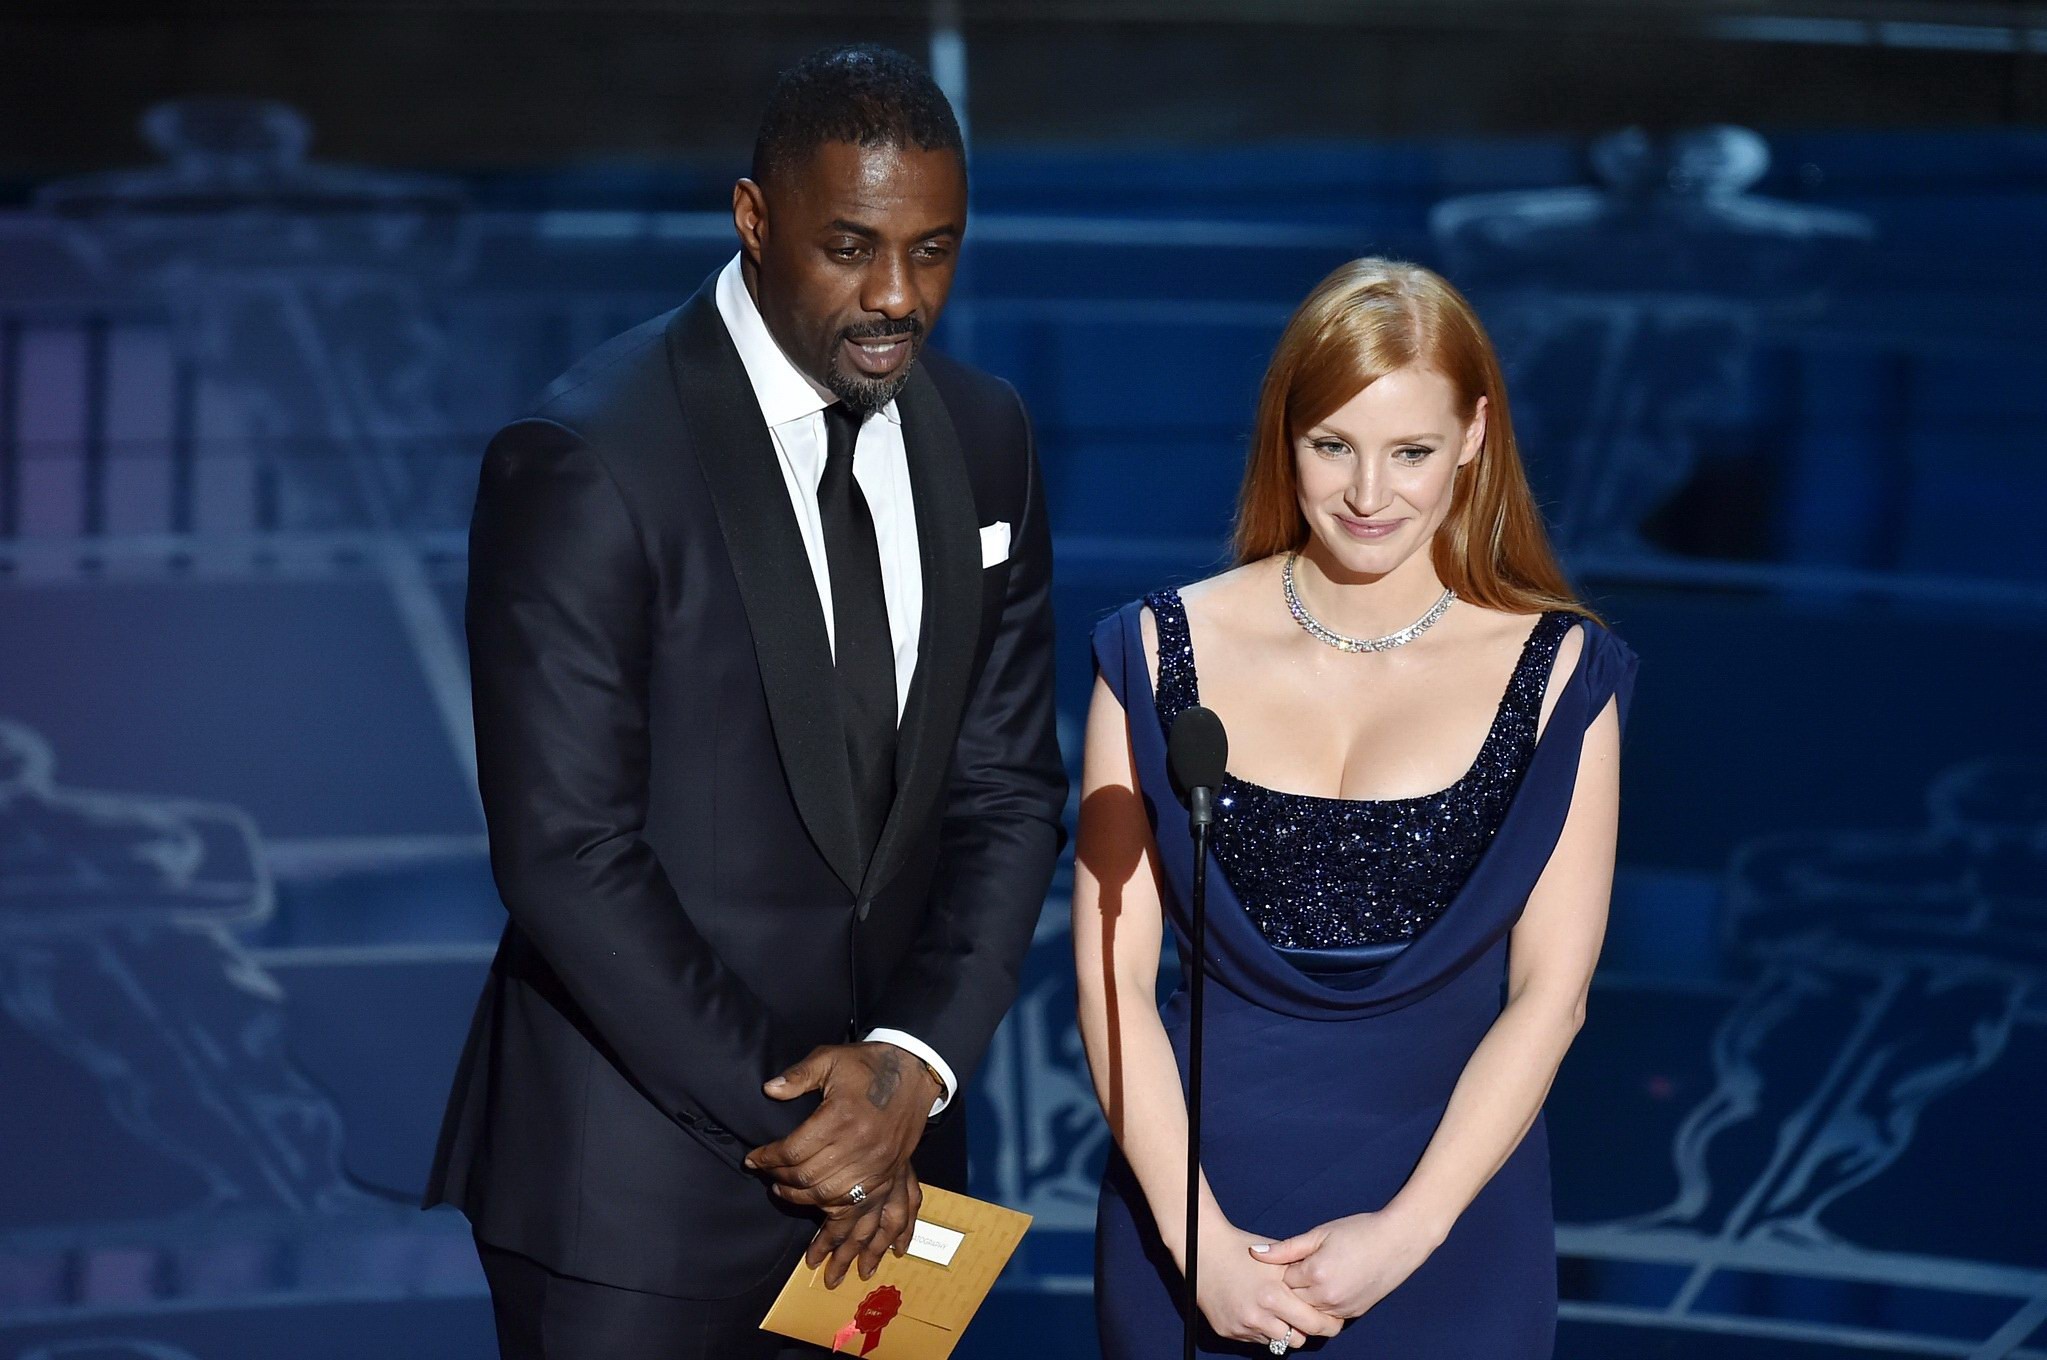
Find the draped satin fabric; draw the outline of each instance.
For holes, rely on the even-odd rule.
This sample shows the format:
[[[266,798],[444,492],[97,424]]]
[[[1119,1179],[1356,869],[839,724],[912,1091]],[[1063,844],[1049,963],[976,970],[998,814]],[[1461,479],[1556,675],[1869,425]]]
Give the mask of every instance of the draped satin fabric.
[[[1494,839],[1443,915],[1382,966],[1355,977],[1309,975],[1269,945],[1239,903],[1219,866],[1210,862],[1202,1162],[1224,1214],[1238,1227],[1275,1241],[1339,1217],[1380,1209],[1399,1190],[1426,1148],[1465,1064],[1504,1005],[1509,935],[1563,831],[1586,731],[1612,699],[1624,728],[1638,659],[1618,636],[1586,619],[1585,640]],[[1557,1283],[1546,1132],[1541,1116],[1428,1261],[1399,1288],[1316,1353],[1329,1356],[1418,1354],[1508,1360],[1551,1353]],[[1178,1278],[1128,1166],[1113,1154],[1103,1189],[1097,1241],[1097,1306],[1107,1360],[1178,1354]],[[1141,602],[1103,619],[1093,638],[1096,668],[1126,712],[1141,797],[1154,829],[1164,878],[1165,913],[1185,970],[1190,951],[1191,842],[1185,813],[1172,791],[1141,633]],[[1185,1077],[1185,994],[1176,991],[1162,1012]],[[1249,1354],[1209,1335],[1203,1354]]]

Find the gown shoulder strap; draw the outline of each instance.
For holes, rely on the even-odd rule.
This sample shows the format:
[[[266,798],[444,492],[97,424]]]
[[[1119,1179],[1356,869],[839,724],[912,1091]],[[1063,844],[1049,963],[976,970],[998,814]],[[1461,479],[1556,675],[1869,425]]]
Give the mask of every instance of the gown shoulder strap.
[[[1159,653],[1156,706],[1162,728],[1168,732],[1181,712],[1199,703],[1199,691],[1189,628],[1183,603],[1176,590],[1168,589],[1145,596],[1144,603],[1155,618]]]
[[[1562,640],[1580,617],[1567,610],[1547,610],[1540,616],[1527,638],[1508,689],[1506,706],[1511,711],[1532,721],[1539,712]]]

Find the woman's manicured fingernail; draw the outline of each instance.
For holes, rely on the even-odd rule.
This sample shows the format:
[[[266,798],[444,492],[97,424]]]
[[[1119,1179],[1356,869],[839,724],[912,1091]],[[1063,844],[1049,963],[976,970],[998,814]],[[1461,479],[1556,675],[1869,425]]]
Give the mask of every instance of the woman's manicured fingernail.
[[[1256,1253],[1267,1253],[1270,1249],[1270,1244],[1262,1244],[1254,1244],[1250,1249]]]

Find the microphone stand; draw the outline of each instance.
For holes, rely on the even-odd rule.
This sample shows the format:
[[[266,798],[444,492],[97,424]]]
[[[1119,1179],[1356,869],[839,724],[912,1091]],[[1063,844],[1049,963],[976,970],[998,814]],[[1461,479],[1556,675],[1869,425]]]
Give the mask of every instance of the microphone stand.
[[[1189,998],[1187,1159],[1183,1336],[1183,1360],[1195,1360],[1199,1313],[1197,1300],[1202,1082],[1206,915],[1206,885],[1209,854],[1209,836],[1214,817],[1214,789],[1202,785],[1189,789],[1190,827],[1194,850],[1190,907],[1192,952],[1191,976],[1187,979]]]

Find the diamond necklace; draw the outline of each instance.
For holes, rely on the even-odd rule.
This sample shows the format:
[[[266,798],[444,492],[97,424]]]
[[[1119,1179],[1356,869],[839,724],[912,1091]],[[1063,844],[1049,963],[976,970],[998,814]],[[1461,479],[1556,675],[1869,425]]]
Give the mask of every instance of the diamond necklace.
[[[1308,612],[1297,591],[1295,579],[1295,562],[1300,554],[1293,552],[1288,554],[1283,567],[1283,588],[1288,611],[1303,630],[1320,641],[1339,650],[1352,653],[1385,651],[1412,641],[1442,617],[1455,597],[1453,590],[1446,588],[1442,595],[1420,619],[1399,631],[1376,638],[1366,639],[1351,638],[1327,628]]]

